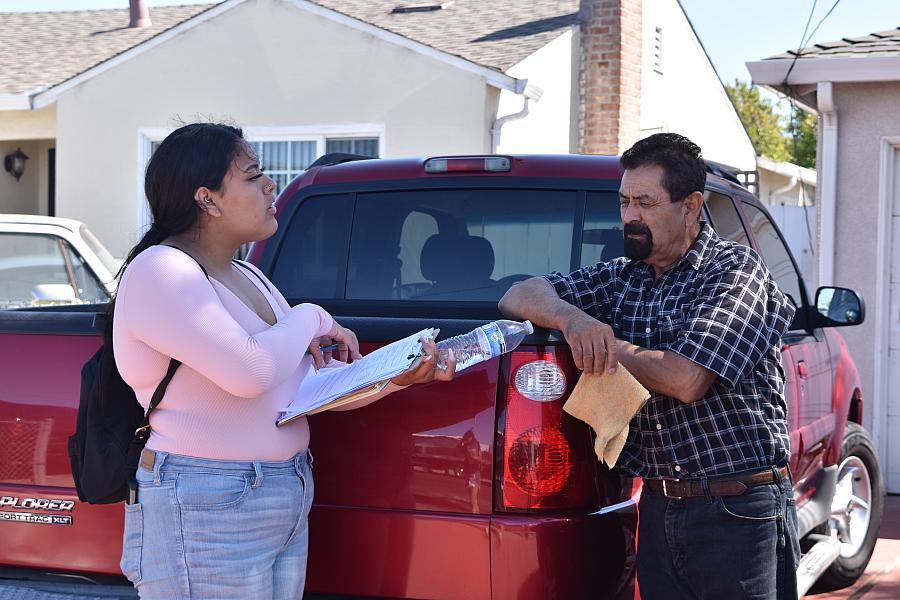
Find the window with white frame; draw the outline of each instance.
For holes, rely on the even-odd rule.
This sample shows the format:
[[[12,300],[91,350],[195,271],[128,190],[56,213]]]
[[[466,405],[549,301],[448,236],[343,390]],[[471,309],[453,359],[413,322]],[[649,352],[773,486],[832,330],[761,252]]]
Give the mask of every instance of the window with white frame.
[[[319,157],[327,153],[344,152],[377,158],[381,155],[383,132],[381,125],[341,126],[271,128],[267,127],[244,127],[244,134],[259,156],[261,166],[276,183],[278,192]],[[139,213],[139,229],[148,228],[151,220],[144,192],[143,178],[147,163],[164,138],[170,133],[172,129],[142,129],[140,133],[141,163],[144,167],[140,170],[138,187],[141,206]]]
[[[284,188],[291,180],[308,167],[321,155],[334,152],[353,153],[377,158],[379,154],[379,138],[324,138],[325,151],[321,151],[320,140],[313,139],[303,140],[252,140],[251,143],[258,155],[262,168],[276,183],[278,192]]]

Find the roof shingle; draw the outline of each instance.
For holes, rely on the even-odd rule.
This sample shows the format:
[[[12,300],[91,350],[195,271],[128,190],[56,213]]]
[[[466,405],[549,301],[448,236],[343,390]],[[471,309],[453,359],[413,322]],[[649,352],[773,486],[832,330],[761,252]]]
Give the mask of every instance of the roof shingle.
[[[422,43],[436,49],[499,71],[505,71],[554,39],[578,21],[578,0],[458,0],[441,10],[404,13],[392,13],[392,8],[405,3],[399,0],[312,0],[315,4]]]
[[[810,58],[888,56],[900,55],[900,27],[863,36],[849,37],[830,42],[819,43],[809,47],[793,50],[769,57],[764,60],[776,60],[793,59],[799,55],[799,59]]]
[[[499,71],[505,71],[554,39],[578,21],[578,0],[457,0],[440,10],[392,14],[393,7],[404,4],[404,0],[311,0],[317,5],[419,42],[435,49]],[[54,87],[206,11],[216,4],[161,6],[151,8],[152,27],[144,29],[128,29],[129,9],[40,12],[0,13],[0,94],[20,94]]]
[[[37,88],[51,88],[127,50],[144,42],[209,9],[213,4],[165,7],[154,7],[151,14],[152,26],[144,29],[128,29],[129,9],[75,11],[0,13],[0,94],[17,94],[31,91]]]

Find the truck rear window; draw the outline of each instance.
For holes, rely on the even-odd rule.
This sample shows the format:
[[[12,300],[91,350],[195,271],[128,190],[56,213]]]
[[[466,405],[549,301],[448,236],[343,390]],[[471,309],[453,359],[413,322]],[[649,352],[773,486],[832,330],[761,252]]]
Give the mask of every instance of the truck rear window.
[[[351,194],[314,196],[304,200],[284,235],[284,245],[276,261],[272,280],[287,297],[309,299],[496,302],[514,282],[553,271],[567,272],[583,258],[588,263],[621,255],[622,238],[615,195],[589,193],[585,209],[575,190],[489,189],[431,189]],[[576,233],[576,216],[584,210],[584,228]]]

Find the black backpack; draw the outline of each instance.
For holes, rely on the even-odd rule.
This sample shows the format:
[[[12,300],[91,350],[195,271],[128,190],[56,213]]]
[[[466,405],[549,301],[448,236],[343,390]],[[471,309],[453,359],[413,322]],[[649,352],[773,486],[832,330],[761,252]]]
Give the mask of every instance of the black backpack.
[[[146,415],[133,390],[121,377],[115,363],[112,340],[112,318],[106,318],[103,344],[83,366],[81,373],[81,386],[75,433],[68,440],[68,451],[72,473],[79,500],[94,504],[106,504],[127,500],[129,479],[133,478],[141,452],[150,434],[149,417],[161,400],[180,362],[171,358],[166,375],[155,391]]]
[[[149,418],[164,396],[165,391],[181,362],[175,359],[171,359],[165,376],[156,389],[145,414],[132,388],[122,379],[115,362],[112,339],[112,315],[98,314],[94,321],[105,317],[103,344],[82,367],[80,396],[76,422],[76,431],[68,440],[68,452],[74,481],[79,500],[94,504],[108,504],[126,500],[136,489],[134,478],[141,452],[150,434]],[[269,289],[268,284],[254,271],[237,260],[233,262],[251,273]],[[203,272],[209,278],[205,268],[197,262]]]

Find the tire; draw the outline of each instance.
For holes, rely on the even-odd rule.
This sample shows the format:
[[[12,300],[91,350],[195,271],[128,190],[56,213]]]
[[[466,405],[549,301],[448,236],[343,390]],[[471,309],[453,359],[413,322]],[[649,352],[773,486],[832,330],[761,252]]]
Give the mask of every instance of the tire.
[[[854,583],[864,572],[872,555],[882,521],[884,498],[884,486],[880,467],[873,442],[864,427],[848,421],[844,434],[838,471],[837,489],[832,505],[832,516],[826,524],[829,533],[835,533],[841,542],[841,554],[823,574],[816,584],[833,589],[846,587]]]

